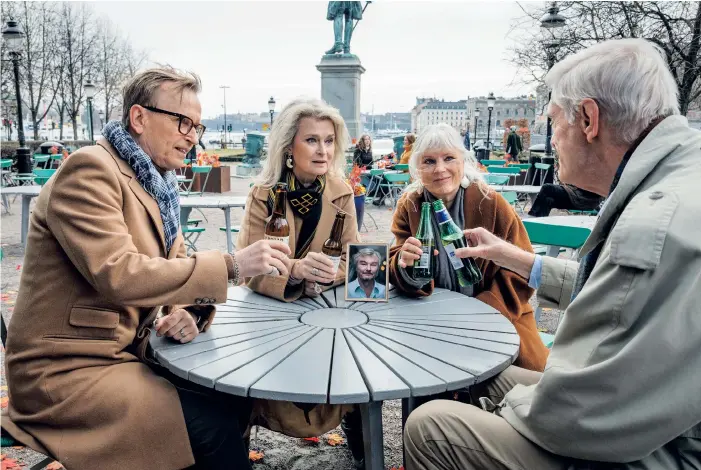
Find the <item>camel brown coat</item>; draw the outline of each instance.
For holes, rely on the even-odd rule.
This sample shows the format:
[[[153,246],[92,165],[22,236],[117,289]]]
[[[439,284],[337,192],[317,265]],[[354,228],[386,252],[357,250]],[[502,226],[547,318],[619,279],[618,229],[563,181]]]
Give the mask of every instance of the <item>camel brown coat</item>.
[[[339,178],[328,177],[322,199],[322,211],[318,221],[310,221],[306,223],[318,223],[309,251],[314,252],[321,252],[323,244],[330,236],[337,211],[341,210],[346,213],[342,238],[344,249],[334,285],[342,284],[345,279],[346,253],[346,244],[360,241],[358,233],[353,193],[351,188]],[[267,204],[269,188],[254,186],[249,194],[240,233],[237,239],[237,249],[243,248],[264,238],[265,225],[269,219]],[[299,298],[303,292],[304,284],[292,288],[286,285],[290,276],[277,276],[261,275],[246,280],[249,287],[258,293],[284,301],[291,302]],[[286,214],[290,229],[289,246],[294,257],[302,219],[294,216],[288,199],[286,207]]]
[[[352,406],[323,404],[315,406],[307,415],[308,423],[302,410],[291,402],[255,399],[251,422],[290,436],[299,437],[311,437],[320,435],[338,426],[343,415],[352,409]],[[323,244],[330,236],[337,211],[341,210],[346,213],[342,241],[344,247],[334,286],[345,282],[346,244],[360,241],[358,233],[353,193],[350,187],[339,178],[328,177],[322,199],[322,211],[309,251],[321,252]],[[240,234],[237,240],[237,248],[241,249],[263,238],[266,223],[269,218],[267,207],[268,188],[254,186],[249,194]],[[261,275],[246,280],[249,287],[258,293],[290,303],[303,295],[304,283],[294,286],[287,286],[289,276],[276,276]],[[287,219],[290,226],[289,246],[294,255],[301,226],[301,219],[294,216],[288,199],[286,210]],[[308,221],[304,223],[317,223],[317,221]]]
[[[528,285],[527,280],[515,273],[484,259],[476,259],[477,264],[483,275],[483,279],[475,288],[475,298],[490,305],[512,322],[520,337],[520,351],[515,365],[532,370],[543,371],[549,352],[540,338],[535,322],[533,310],[528,302],[534,291]],[[465,229],[483,227],[503,239],[529,252],[533,252],[526,230],[513,208],[496,192],[490,190],[486,199],[476,184],[471,184],[464,192],[464,209]],[[425,296],[432,294],[434,286],[434,280],[422,289],[416,290],[401,279],[398,263],[400,250],[407,238],[416,233],[420,220],[420,210],[423,197],[421,193],[411,192],[405,194],[398,202],[392,225],[392,231],[396,239],[395,245],[390,249],[390,281],[408,295]]]
[[[10,399],[7,416],[3,416],[3,428],[22,442],[59,460],[68,470],[83,469],[119,470],[125,468],[160,470],[182,469],[194,463],[176,387],[148,367],[147,347],[153,321],[161,306],[208,304],[225,301],[228,281],[224,256],[219,252],[200,252],[187,259],[181,234],[167,255],[162,222],[157,202],[141,187],[132,169],[104,139],[98,145],[81,149],[68,158],[41,191],[32,214],[17,303],[9,326],[6,365]],[[211,322],[214,307],[205,308]]]

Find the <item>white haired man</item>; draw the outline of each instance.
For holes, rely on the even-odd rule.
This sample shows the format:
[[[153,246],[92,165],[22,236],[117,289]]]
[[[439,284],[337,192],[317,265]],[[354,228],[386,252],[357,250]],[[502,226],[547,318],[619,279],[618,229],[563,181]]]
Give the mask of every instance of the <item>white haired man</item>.
[[[701,469],[701,308],[701,203],[697,189],[701,176],[701,132],[689,128],[686,119],[678,115],[676,84],[658,49],[640,38],[603,42],[564,59],[547,74],[546,81],[553,91],[548,113],[553,119],[553,144],[559,154],[561,180],[609,198],[582,250],[580,263],[528,254],[482,229],[465,231],[473,246],[459,251],[458,255],[487,258],[528,278],[542,300],[566,310],[543,374],[510,367],[493,379],[471,389],[471,399],[485,409],[454,402],[433,401],[417,409],[407,421],[405,432],[407,469]]]

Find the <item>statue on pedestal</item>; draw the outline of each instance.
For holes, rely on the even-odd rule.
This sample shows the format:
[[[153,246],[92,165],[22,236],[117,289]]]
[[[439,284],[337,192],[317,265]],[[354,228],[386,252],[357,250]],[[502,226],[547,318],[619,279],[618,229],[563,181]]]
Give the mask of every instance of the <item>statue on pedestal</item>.
[[[365,8],[361,7],[361,1],[328,1],[327,20],[333,21],[334,29],[334,46],[326,52],[327,55],[340,54],[338,53],[350,54],[350,45],[352,33],[355,27],[353,20],[361,20]],[[371,2],[366,2],[366,6]]]

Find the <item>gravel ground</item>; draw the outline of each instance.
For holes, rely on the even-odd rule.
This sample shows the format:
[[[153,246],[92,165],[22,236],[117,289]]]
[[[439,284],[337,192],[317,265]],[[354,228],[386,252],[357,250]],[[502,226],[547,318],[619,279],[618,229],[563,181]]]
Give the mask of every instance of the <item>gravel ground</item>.
[[[334,447],[328,444],[325,437],[333,433],[343,434],[339,427],[322,437],[318,444],[292,438],[260,428],[251,447],[257,447],[264,453],[264,458],[253,465],[254,470],[353,470],[351,455],[345,443]],[[3,213],[0,219],[0,242],[3,252],[0,275],[0,286],[2,293],[1,313],[6,322],[10,322],[19,284],[24,254],[20,241],[20,222],[21,202],[18,198],[10,207],[11,214]],[[401,401],[386,401],[383,406],[384,448],[386,468],[398,467],[402,464]],[[374,217],[377,227],[365,216],[369,231],[361,231],[363,241],[388,243],[393,238],[390,229],[392,210],[384,207],[380,208],[368,205],[366,211]],[[200,250],[214,249],[225,250],[226,242],[218,227],[223,225],[223,213],[216,209],[203,209],[204,214],[208,220],[203,223],[207,229],[198,242]],[[45,457],[23,447],[3,447],[1,452],[8,458],[14,459],[26,469]],[[544,331],[552,333],[556,328],[561,312],[556,310],[544,310],[539,326]],[[233,178],[231,195],[247,195],[250,180]],[[4,409],[7,390],[5,381],[4,352],[0,357],[2,372],[0,394]],[[232,214],[232,224],[239,224],[244,211],[234,210]],[[128,462],[124,462],[124,468],[131,468]],[[530,302],[536,307],[535,297]],[[7,467],[3,461],[2,470]]]

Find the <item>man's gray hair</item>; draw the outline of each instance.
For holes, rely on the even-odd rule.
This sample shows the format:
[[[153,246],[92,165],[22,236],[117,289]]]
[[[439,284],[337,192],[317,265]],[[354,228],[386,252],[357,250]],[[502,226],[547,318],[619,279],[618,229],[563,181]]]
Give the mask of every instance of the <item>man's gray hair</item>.
[[[551,102],[561,108],[569,123],[573,123],[582,101],[587,98],[595,100],[599,107],[602,119],[621,143],[631,144],[657,116],[679,114],[677,85],[666,63],[661,49],[646,40],[636,38],[604,41],[567,57],[552,68],[545,78],[546,84],[552,89]]]
[[[372,248],[367,247],[359,250],[352,258],[353,265],[357,267],[358,259],[363,256],[375,256],[378,260],[378,264],[382,262],[383,258],[382,254],[378,251]]]
[[[163,83],[174,83],[177,90],[182,92],[187,89],[197,93],[201,92],[201,82],[199,76],[191,72],[182,72],[168,65],[145,70],[137,74],[126,83],[122,91],[123,99],[122,121],[125,128],[129,129],[129,111],[133,105],[150,106],[154,106],[156,93]]]

